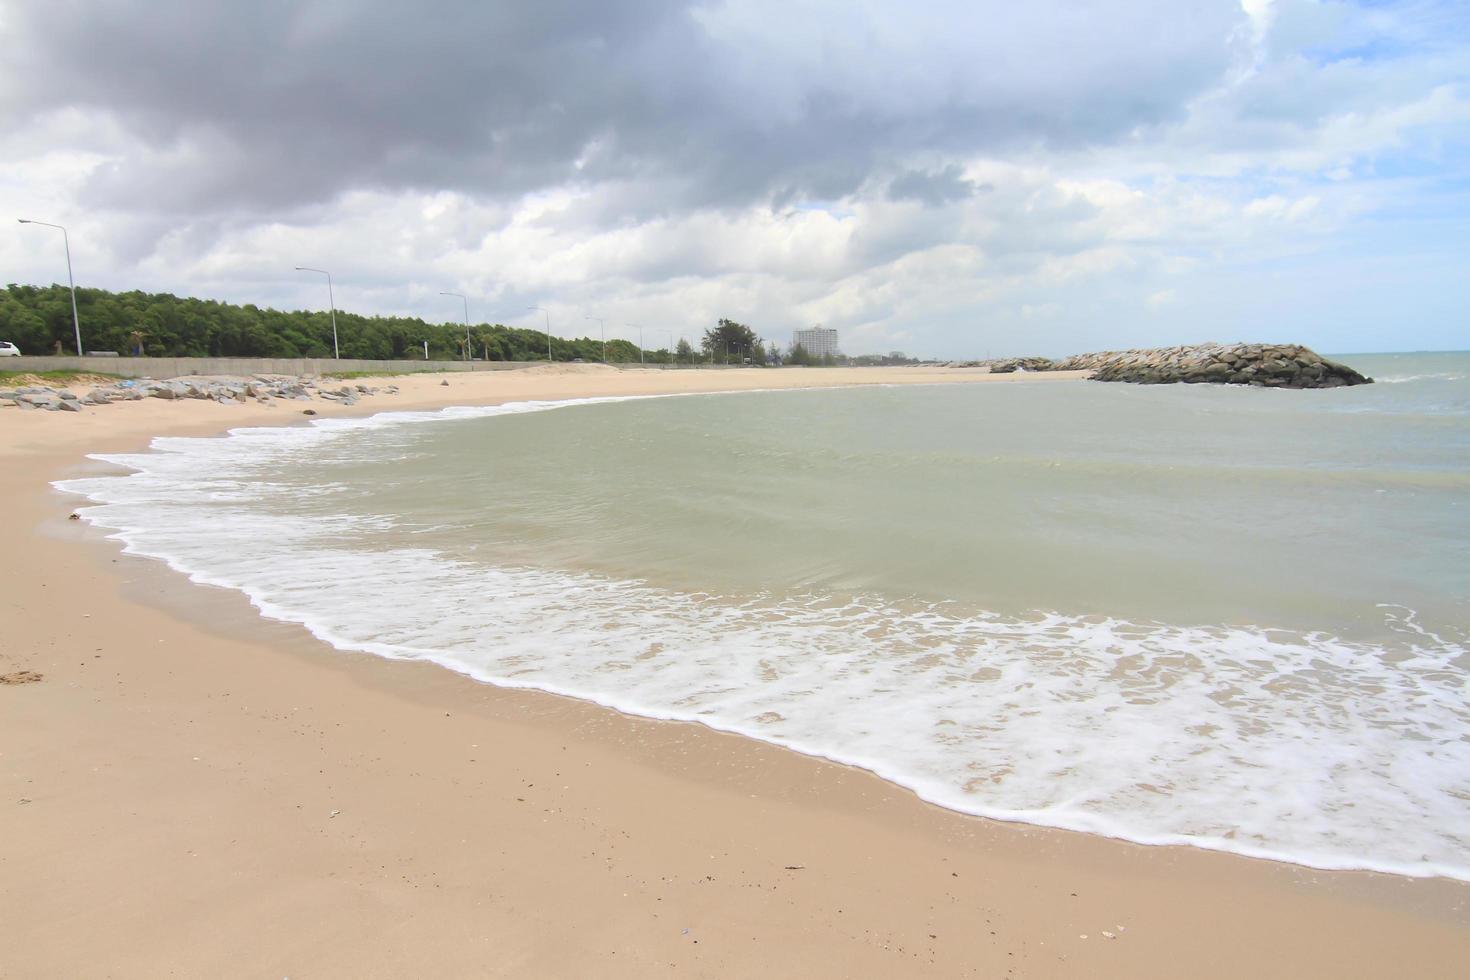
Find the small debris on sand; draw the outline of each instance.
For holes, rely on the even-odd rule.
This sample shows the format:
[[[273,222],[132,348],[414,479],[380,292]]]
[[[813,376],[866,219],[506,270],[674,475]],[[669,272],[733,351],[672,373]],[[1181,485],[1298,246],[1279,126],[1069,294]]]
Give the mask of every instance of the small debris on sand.
[[[18,685],[39,682],[43,680],[43,675],[38,672],[27,670],[23,670],[0,675],[0,684],[7,685]]]

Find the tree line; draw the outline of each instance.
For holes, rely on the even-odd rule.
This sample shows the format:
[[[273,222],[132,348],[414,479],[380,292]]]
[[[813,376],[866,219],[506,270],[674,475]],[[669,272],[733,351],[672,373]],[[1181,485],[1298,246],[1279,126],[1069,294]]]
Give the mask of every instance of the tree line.
[[[332,320],[329,311],[284,311],[160,293],[121,292],[79,287],[75,296],[86,351],[111,351],[126,356],[321,358],[333,356]],[[429,360],[451,360],[465,357],[466,329],[462,323],[431,323],[415,317],[367,316],[336,310],[336,328],[341,357],[359,359],[420,359],[427,348]],[[75,352],[70,292],[64,285],[38,286],[11,284],[0,295],[0,339],[16,344],[25,355]],[[548,360],[548,338],[545,331],[483,323],[468,328],[474,359],[517,361]],[[588,337],[571,339],[550,337],[550,358],[557,361],[603,360],[602,340]],[[608,362],[638,362],[639,346],[623,339],[608,339],[605,349]],[[642,351],[647,363],[670,363],[675,353],[665,348]]]
[[[156,293],[110,291],[85,287],[75,290],[84,346],[89,351],[112,351],[124,356],[324,358],[333,356],[332,318],[328,311],[287,311]],[[443,360],[466,357],[466,328],[457,322],[431,323],[415,317],[365,316],[338,309],[336,313],[337,341],[343,358],[381,360],[420,359]],[[852,363],[915,363],[899,354],[850,359],[843,357],[814,358],[799,346],[783,353],[775,343],[764,340],[749,325],[721,318],[714,327],[703,331],[697,348],[681,337],[674,348],[643,349],[644,363],[716,364],[770,366],[785,364],[816,366]],[[25,355],[72,353],[75,345],[69,289],[64,285],[39,286],[11,284],[0,295],[0,339],[16,344]],[[544,331],[483,322],[469,327],[470,357],[483,360],[530,361],[548,360],[548,337]],[[599,338],[568,338],[550,337],[550,359],[557,361],[601,361],[605,355]],[[606,361],[617,363],[639,362],[639,346],[622,338],[606,342]]]

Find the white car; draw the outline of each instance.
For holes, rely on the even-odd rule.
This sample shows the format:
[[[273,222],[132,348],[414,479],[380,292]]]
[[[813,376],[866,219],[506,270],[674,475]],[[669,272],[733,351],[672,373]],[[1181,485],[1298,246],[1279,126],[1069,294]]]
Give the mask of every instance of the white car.
[[[0,357],[9,356],[20,356],[21,353],[18,348],[12,343],[0,341]]]

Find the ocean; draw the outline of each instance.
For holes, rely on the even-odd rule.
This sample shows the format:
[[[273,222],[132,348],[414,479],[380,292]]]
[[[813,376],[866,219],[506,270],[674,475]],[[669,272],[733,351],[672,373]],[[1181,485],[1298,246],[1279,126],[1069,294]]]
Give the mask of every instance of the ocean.
[[[526,403],[236,430],[226,438],[158,438],[147,453],[98,457],[127,471],[57,485],[91,500],[80,512],[139,554],[161,559],[199,582],[244,591],[266,617],[299,623],[338,648],[434,662],[489,683],[569,694],[643,716],[694,721],[870,770],[954,811],[1160,844],[1188,844],[1319,867],[1470,877],[1470,353],[1342,356],[1379,384],[1324,391],[1070,383],[892,386]]]

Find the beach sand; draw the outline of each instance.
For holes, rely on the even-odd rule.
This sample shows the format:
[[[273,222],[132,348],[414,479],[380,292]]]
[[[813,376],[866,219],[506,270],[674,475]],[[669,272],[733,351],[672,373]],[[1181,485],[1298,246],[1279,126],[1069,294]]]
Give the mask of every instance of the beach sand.
[[[0,410],[0,670],[0,822],[0,977],[825,977],[1462,977],[1470,957],[1470,884],[1319,871],[1185,848],[1150,848],[1079,834],[999,823],[946,812],[866,773],[692,725],[642,720],[552,695],[494,689],[436,667],[333,651],[297,627],[261,620],[239,594],[192,585],[156,562],[126,556],[84,523],[66,520],[80,499],[50,490],[49,481],[100,470],[84,453],[140,450],[155,434],[215,434],[239,425],[304,423],[301,403],[234,406],[152,399],[69,414]],[[398,379],[403,391],[346,407],[314,402],[320,417],[517,399],[848,383],[1042,382],[1033,377],[928,369],[657,372],[589,367]]]

